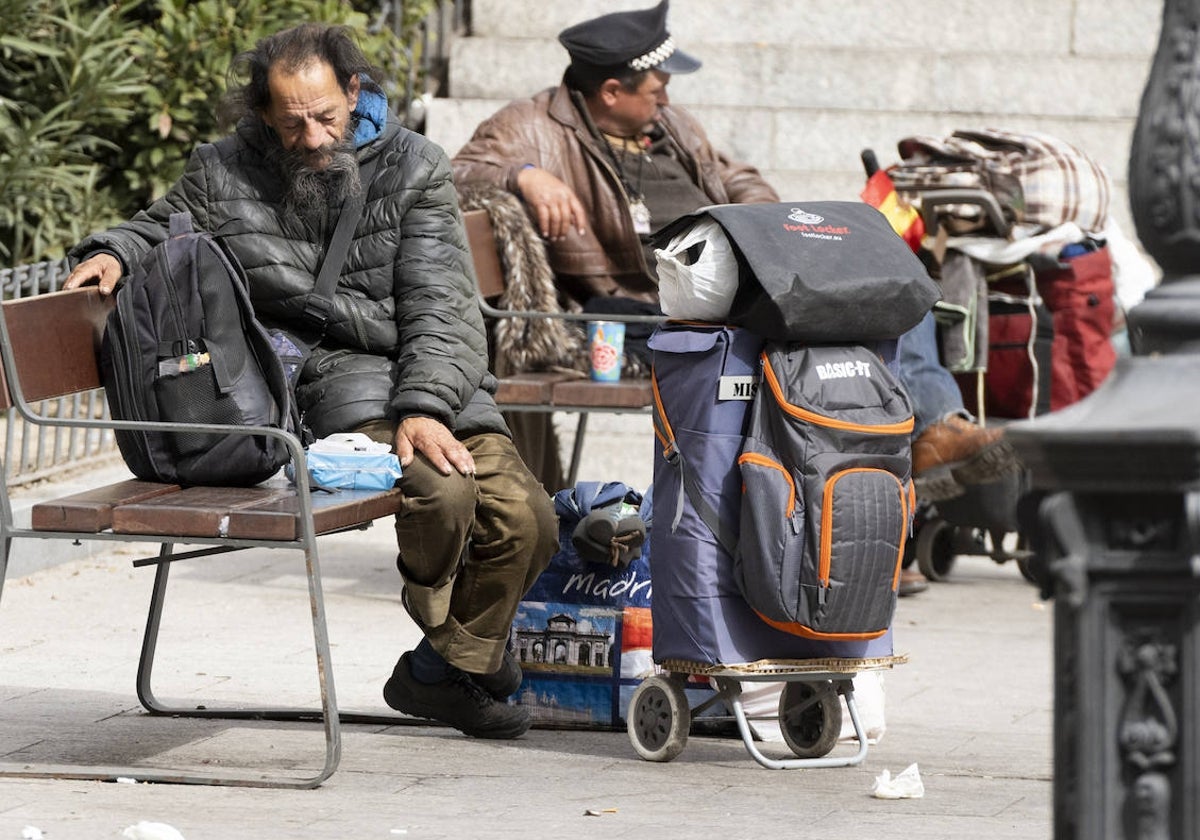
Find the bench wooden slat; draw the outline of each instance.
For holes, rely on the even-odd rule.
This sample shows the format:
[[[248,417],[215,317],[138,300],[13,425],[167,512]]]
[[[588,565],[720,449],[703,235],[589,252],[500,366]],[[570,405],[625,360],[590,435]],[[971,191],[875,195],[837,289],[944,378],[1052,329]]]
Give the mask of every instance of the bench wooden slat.
[[[551,403],[556,406],[635,409],[653,405],[653,392],[649,380],[626,380],[609,383],[586,380],[572,380],[555,383]]]
[[[506,405],[551,405],[553,390],[558,383],[574,378],[571,374],[551,372],[530,372],[514,374],[501,379],[495,400],[502,407]]]
[[[113,510],[122,505],[139,502],[167,494],[178,492],[181,488],[175,485],[131,479],[40,503],[34,505],[31,511],[31,528],[35,530],[94,533],[111,528]]]
[[[113,510],[112,532],[116,533],[146,535],[174,535],[194,537],[226,536],[230,514],[239,509],[268,503],[286,496],[289,490],[283,487],[258,486],[249,488],[233,487],[191,487],[169,494],[121,506]],[[289,520],[295,518],[286,514],[278,515]]]
[[[403,493],[397,489],[387,491],[367,491],[341,490],[336,493],[313,492],[314,528],[317,534],[328,533],[399,513],[403,503]],[[290,539],[297,535],[298,499],[293,490],[291,495],[251,507],[231,511],[228,528],[228,536],[236,539],[249,538]]]
[[[239,539],[292,540],[299,536],[298,520],[299,504],[295,489],[284,483],[272,483],[249,488],[222,488],[195,487],[183,489],[162,485],[168,491],[114,507],[111,512],[111,528],[114,533],[145,535],[176,535],[192,537],[226,537]],[[397,488],[389,491],[340,491],[336,493],[317,492],[312,495],[314,530],[319,534],[359,525],[377,518],[398,513],[404,496]]]
[[[489,216],[482,210],[464,212],[464,225],[479,290],[484,298],[491,299],[500,295],[505,290],[505,280],[502,266],[498,253]]]

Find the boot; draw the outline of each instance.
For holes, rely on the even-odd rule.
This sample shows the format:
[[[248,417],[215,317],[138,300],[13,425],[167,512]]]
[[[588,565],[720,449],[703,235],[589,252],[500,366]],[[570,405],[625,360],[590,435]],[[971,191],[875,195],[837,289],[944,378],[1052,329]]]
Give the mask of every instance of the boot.
[[[902,568],[898,588],[898,597],[906,597],[924,591],[929,587],[928,579],[918,570],[914,568]]]
[[[918,497],[929,502],[961,496],[967,485],[991,482],[1020,467],[1014,451],[1005,438],[1003,427],[984,428],[958,415],[953,415],[927,427],[912,444],[912,466],[914,483]]]

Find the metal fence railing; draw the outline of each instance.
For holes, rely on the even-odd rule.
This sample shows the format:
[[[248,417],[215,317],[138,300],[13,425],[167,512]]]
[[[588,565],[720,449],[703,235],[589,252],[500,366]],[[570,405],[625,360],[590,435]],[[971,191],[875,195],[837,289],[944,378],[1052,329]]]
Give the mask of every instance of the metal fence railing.
[[[455,37],[469,33],[471,6],[470,0],[438,0],[431,11],[420,24],[406,47],[408,72],[403,82],[403,93],[396,98],[398,114],[408,128],[418,131],[424,131],[427,98],[447,94],[451,45]],[[389,26],[400,32],[403,0],[384,0],[373,25],[378,27]]]
[[[71,429],[59,427],[35,426],[25,423],[12,408],[0,414],[0,422],[3,426],[5,478],[10,488],[53,477],[69,470],[84,468],[112,460],[117,453],[115,438],[110,430]],[[66,259],[0,269],[0,297],[7,300],[57,291],[69,271]],[[99,418],[108,416],[108,408],[103,390],[99,390],[43,402],[37,410],[50,416]]]

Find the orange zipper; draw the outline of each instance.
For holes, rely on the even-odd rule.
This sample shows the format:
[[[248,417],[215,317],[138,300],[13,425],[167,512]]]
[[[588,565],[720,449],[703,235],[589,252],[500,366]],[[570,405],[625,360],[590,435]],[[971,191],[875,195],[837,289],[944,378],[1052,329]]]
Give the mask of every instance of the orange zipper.
[[[658,422],[652,424],[655,435],[663,446],[663,453],[665,458],[669,458],[671,449],[674,442],[674,433],[667,418],[656,376],[652,366],[651,373],[651,381],[652,391],[656,412],[662,423],[665,431],[660,431]]]
[[[738,459],[738,465],[748,464],[776,470],[783,476],[789,488],[786,517],[790,519],[794,513],[796,501],[796,489],[795,484],[789,472],[778,462],[770,459],[759,453],[750,452],[741,454]]]
[[[782,409],[791,416],[823,427],[869,434],[911,434],[914,427],[914,419],[911,415],[908,419],[895,423],[874,425],[858,424],[825,416],[794,405],[788,402],[767,355],[763,352],[762,357],[764,378]]]
[[[902,520],[905,524],[900,536],[898,557],[902,559],[907,527],[909,506],[904,487],[896,476],[884,470],[871,467],[857,467],[838,472],[826,483],[823,493],[822,505],[821,538],[818,571],[818,582],[820,586],[828,588],[830,577],[832,546],[831,542],[833,510],[832,498],[836,483],[843,477],[855,473],[876,472],[889,476],[896,482],[902,508]],[[899,561],[894,576],[894,581],[899,575]]]

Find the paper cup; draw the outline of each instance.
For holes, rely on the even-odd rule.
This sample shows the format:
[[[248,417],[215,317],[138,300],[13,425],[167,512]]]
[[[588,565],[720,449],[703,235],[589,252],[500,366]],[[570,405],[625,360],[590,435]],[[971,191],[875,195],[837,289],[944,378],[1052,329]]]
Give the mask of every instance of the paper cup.
[[[620,378],[625,332],[625,324],[611,321],[590,321],[587,326],[588,344],[590,352],[591,379],[600,382],[618,382]]]

